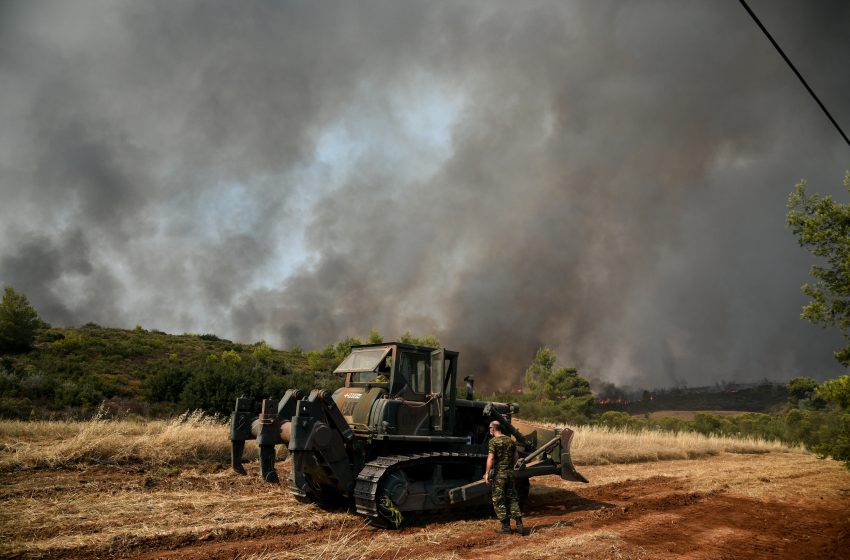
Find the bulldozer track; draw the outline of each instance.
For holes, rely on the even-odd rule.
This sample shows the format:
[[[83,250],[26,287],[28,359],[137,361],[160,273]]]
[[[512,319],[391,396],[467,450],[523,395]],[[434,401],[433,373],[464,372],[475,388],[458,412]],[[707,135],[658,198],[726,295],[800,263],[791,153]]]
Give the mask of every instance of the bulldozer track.
[[[475,461],[486,461],[486,455],[478,453],[440,452],[415,454],[404,454],[381,457],[366,464],[357,476],[354,492],[355,504],[357,513],[366,516],[369,521],[376,525],[385,526],[390,522],[378,508],[380,485],[387,474],[395,470],[426,464],[444,464],[448,462]],[[446,503],[444,506],[424,511],[416,515],[417,521],[428,520],[437,520],[458,515],[489,511],[489,506],[454,504]]]

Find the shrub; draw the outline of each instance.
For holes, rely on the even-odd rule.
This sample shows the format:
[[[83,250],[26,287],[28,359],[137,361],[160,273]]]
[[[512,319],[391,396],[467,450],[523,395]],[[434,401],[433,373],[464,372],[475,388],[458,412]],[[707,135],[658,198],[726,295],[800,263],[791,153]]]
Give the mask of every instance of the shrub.
[[[30,304],[25,295],[17,292],[10,286],[5,286],[4,295],[0,304],[0,353],[20,353],[28,351],[32,348],[36,332],[43,324],[34,308]]]
[[[260,341],[255,345],[252,353],[254,358],[258,362],[263,364],[267,364],[271,361],[273,354],[271,347],[264,341]]]
[[[202,340],[211,341],[220,341],[223,339],[220,339],[217,335],[209,333],[204,333],[206,334],[201,334],[197,335],[197,338]]]
[[[174,403],[179,402],[185,387],[192,375],[191,369],[181,367],[177,365],[172,365],[167,367],[157,369],[154,373],[147,378],[145,385],[149,397],[152,402],[161,401],[173,402]]]

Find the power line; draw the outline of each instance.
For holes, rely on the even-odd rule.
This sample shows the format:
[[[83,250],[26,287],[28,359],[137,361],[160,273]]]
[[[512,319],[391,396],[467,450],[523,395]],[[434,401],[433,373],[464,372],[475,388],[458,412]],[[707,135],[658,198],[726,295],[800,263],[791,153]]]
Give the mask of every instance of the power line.
[[[743,6],[770,41],[785,61],[793,71],[833,124],[847,144],[850,146],[850,140],[830,113],[811,88],[803,77],[782,50],[778,44],[748,5],[745,0],[739,0]]]

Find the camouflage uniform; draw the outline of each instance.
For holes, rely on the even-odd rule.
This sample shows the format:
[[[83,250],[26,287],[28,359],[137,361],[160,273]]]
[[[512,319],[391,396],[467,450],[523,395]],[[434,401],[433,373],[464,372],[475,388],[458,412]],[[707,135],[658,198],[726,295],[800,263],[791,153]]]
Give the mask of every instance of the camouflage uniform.
[[[512,517],[516,520],[521,520],[521,515],[513,472],[513,468],[516,446],[509,436],[501,435],[491,439],[488,446],[488,452],[494,454],[494,459],[490,478],[492,485],[492,497],[493,505],[496,515],[499,520],[505,521]]]

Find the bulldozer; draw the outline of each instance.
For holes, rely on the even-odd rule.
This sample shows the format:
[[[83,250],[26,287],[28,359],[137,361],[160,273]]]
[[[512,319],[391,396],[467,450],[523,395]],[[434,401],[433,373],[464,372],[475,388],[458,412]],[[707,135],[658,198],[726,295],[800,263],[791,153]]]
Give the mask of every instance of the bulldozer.
[[[382,527],[399,527],[405,518],[458,513],[488,508],[491,490],[483,480],[488,451],[489,423],[495,419],[516,442],[519,457],[514,472],[520,504],[527,500],[532,477],[557,474],[564,480],[585,483],[589,481],[574,468],[569,451],[574,431],[535,426],[517,419],[518,405],[473,400],[469,383],[466,399],[457,398],[458,352],[397,342],[354,346],[334,372],[346,378],[343,386],[332,393],[316,388],[307,395],[296,389],[288,389],[280,400],[264,399],[257,414],[252,399],[238,397],[231,419],[231,466],[237,473],[246,474],[242,460],[246,440],[257,440],[261,478],[267,482],[280,483],[275,467],[278,445],[286,445],[291,459],[289,490],[299,501],[330,505],[341,501],[353,504],[369,523]]]

